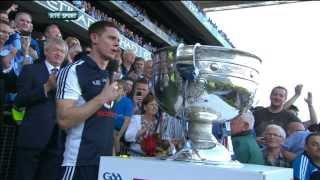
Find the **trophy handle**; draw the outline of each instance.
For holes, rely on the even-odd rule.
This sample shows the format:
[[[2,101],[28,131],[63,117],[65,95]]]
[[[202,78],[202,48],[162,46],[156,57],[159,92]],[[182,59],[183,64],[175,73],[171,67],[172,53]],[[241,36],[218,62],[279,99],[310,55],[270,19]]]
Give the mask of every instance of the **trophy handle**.
[[[193,65],[194,69],[193,74],[194,74],[194,78],[193,80],[197,78],[199,74],[199,70],[197,65],[198,63],[196,65],[196,49],[202,45],[200,43],[196,43],[194,46],[193,51],[192,55],[193,53],[193,59],[192,57],[193,61]]]
[[[175,59],[179,59],[175,62],[175,66],[179,74],[182,79],[187,81],[189,80],[193,81],[192,80],[198,79],[197,78],[199,74],[199,70],[197,66],[196,65],[196,59],[195,52],[196,54],[196,49],[201,46],[198,42],[196,45],[195,44],[192,50],[192,54],[190,54],[190,50],[187,56],[183,56],[181,52],[183,52],[185,49],[185,45],[182,43],[178,45],[177,50],[177,58]],[[190,58],[192,55],[192,61],[191,63]]]

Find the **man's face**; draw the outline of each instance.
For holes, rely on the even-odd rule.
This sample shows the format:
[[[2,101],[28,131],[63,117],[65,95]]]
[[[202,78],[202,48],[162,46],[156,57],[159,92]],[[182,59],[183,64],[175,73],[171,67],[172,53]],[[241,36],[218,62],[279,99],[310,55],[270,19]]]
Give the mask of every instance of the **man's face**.
[[[276,148],[280,147],[283,142],[284,142],[284,138],[283,138],[278,130],[279,129],[273,128],[269,128],[267,129],[266,129],[264,133],[264,137],[266,144],[267,148]]]
[[[140,91],[141,93],[142,99],[146,97],[149,92],[148,84],[141,83],[137,83],[136,86],[135,92]]]
[[[139,61],[135,62],[135,69],[137,73],[143,73],[144,67],[144,61],[142,60],[137,60]]]
[[[17,30],[20,32],[30,32],[30,30],[32,27],[32,23],[31,18],[30,16],[26,14],[23,14],[21,15],[17,18],[15,22]]]
[[[131,65],[134,63],[135,58],[135,54],[133,52],[129,52],[127,53],[126,53],[123,59],[123,62]]]
[[[274,89],[270,96],[271,106],[275,107],[279,107],[283,105],[286,100],[286,91],[284,89],[280,88],[275,88],[277,89]]]
[[[305,147],[306,152],[313,158],[320,158],[320,136],[311,136],[309,140]]]
[[[145,78],[151,79],[152,75],[152,61],[150,60],[148,61],[146,61],[144,67],[144,75],[147,77]]]
[[[119,32],[116,28],[110,27],[106,27],[104,31],[100,34],[96,33],[94,33],[91,35],[91,39],[94,47],[92,48],[97,48],[97,52],[99,53],[102,58],[108,61],[114,59],[115,59],[116,56],[119,50]]]
[[[10,27],[8,25],[1,23],[0,24],[0,45],[3,46],[6,41],[7,41],[9,37]]]
[[[64,59],[66,55],[65,49],[63,45],[57,44],[52,44],[46,48],[44,53],[45,53],[46,58],[49,63],[55,66],[60,66],[64,60]]]
[[[61,34],[60,29],[56,26],[52,26],[48,31],[47,33],[46,31],[46,36],[48,39],[53,38],[57,38],[57,39],[61,38]]]

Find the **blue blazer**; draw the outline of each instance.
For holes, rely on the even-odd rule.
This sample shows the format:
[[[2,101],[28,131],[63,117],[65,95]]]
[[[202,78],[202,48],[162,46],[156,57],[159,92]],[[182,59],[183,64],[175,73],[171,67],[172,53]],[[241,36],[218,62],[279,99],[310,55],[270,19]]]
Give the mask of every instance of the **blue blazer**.
[[[16,102],[15,102],[18,107],[26,107],[26,113],[24,118],[19,129],[17,140],[17,147],[42,149],[47,148],[64,148],[64,143],[63,134],[62,130],[58,128],[56,117],[55,90],[48,92],[48,98],[44,92],[44,85],[47,81],[49,77],[49,73],[44,62],[37,64],[25,65],[22,69],[21,73],[18,78],[17,85],[18,93],[16,97]]]

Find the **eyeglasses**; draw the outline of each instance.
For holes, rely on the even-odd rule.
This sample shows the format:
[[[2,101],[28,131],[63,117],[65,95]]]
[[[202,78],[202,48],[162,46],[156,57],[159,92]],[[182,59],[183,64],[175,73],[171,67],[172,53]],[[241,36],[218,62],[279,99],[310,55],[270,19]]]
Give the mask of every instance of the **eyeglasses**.
[[[281,138],[282,136],[277,134],[271,133],[267,133],[266,132],[265,137],[273,137],[271,136],[276,137],[277,137]]]

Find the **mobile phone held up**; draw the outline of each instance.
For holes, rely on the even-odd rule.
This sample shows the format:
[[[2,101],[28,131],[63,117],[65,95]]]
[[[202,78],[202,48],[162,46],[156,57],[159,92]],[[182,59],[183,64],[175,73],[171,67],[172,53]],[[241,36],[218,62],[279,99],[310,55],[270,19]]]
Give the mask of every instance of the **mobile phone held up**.
[[[137,91],[136,94],[136,96],[142,96],[142,92],[141,91]]]

